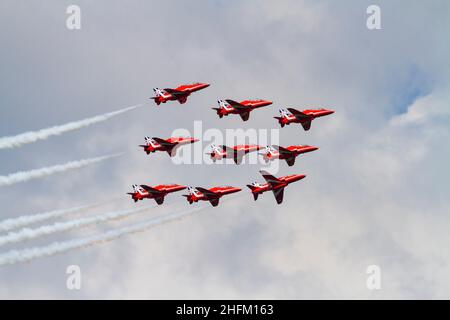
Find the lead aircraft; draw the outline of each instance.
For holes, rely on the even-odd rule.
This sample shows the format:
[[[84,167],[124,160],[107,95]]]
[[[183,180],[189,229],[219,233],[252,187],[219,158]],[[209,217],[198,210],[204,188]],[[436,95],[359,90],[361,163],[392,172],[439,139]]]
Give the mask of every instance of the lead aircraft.
[[[182,85],[174,89],[170,88],[161,89],[157,88],[153,88],[155,96],[150,98],[154,100],[157,105],[159,105],[168,101],[177,101],[181,104],[186,103],[187,99],[192,93],[203,89],[209,87],[210,84],[204,83],[196,83],[192,84]]]

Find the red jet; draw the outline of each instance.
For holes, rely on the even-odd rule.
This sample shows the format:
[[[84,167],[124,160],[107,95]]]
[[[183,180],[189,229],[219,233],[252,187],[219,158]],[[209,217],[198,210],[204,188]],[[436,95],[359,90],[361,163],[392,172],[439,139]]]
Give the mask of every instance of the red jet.
[[[267,163],[276,159],[285,160],[289,166],[293,166],[295,163],[296,157],[302,154],[314,151],[320,149],[317,147],[305,145],[293,146],[289,146],[285,148],[275,145],[273,146],[266,146],[265,153],[262,153],[264,159]]]
[[[305,175],[300,175],[296,174],[277,178],[262,169],[260,172],[268,183],[260,184],[256,182],[246,186],[251,189],[255,202],[258,198],[258,195],[270,190],[272,191],[275,197],[278,204],[281,204],[283,201],[284,188],[291,183],[302,179],[306,177]]]
[[[249,118],[250,112],[257,108],[267,106],[272,104],[272,101],[262,100],[247,100],[239,102],[233,100],[228,99],[224,100],[218,100],[219,108],[211,108],[215,110],[221,119],[223,116],[227,116],[230,114],[239,114],[243,121],[247,121]]]
[[[233,158],[234,162],[239,165],[242,161],[243,156],[251,152],[260,150],[264,147],[257,145],[237,145],[232,148],[228,147],[224,145],[218,146],[211,144],[212,153],[206,153],[211,156],[211,159],[215,162],[224,158]]]
[[[176,154],[176,150],[183,145],[190,144],[200,141],[194,138],[188,137],[171,137],[167,139],[163,139],[155,137],[151,138],[147,136],[145,137],[146,145],[140,145],[144,150],[147,154],[153,153],[157,151],[166,151],[171,158]]]
[[[192,93],[206,88],[211,84],[203,83],[193,83],[195,84],[183,85],[180,86],[175,89],[167,88],[163,89],[155,88],[153,90],[156,96],[149,99],[153,99],[158,106],[161,103],[165,103],[168,101],[173,101],[177,100],[181,104],[186,103],[188,97]]]
[[[279,109],[281,117],[273,117],[278,120],[279,124],[283,127],[292,123],[300,123],[303,127],[306,132],[310,129],[312,120],[316,118],[329,115],[334,113],[336,111],[324,109],[310,109],[301,111],[291,108],[285,109]]]
[[[242,189],[230,186],[224,187],[214,187],[210,189],[207,189],[199,187],[194,188],[192,187],[188,187],[188,195],[182,195],[187,198],[187,201],[191,204],[200,200],[205,201],[209,201],[215,208],[219,203],[219,199],[223,196],[229,194],[235,193],[240,191]]]
[[[134,202],[145,199],[154,199],[160,206],[164,201],[164,197],[169,193],[170,193],[186,189],[186,187],[181,185],[175,184],[168,185],[160,185],[152,187],[145,185],[132,185],[134,192],[132,193],[126,193],[131,195]]]

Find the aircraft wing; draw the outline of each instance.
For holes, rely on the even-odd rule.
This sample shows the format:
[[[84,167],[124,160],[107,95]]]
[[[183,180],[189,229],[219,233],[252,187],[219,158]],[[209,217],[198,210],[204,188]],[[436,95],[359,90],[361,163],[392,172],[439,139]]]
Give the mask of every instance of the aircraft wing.
[[[292,151],[277,145],[273,145],[274,148],[281,154],[286,155],[290,155],[295,153],[293,152]]]
[[[216,193],[204,188],[200,187],[196,187],[196,189],[202,193],[208,200],[214,199],[218,199],[219,197],[220,196]]]
[[[156,137],[151,138],[161,145],[166,147],[170,147],[176,145],[175,143],[167,142],[169,141]]]
[[[310,116],[304,113],[293,108],[287,108],[287,110],[293,114],[296,118],[300,120],[308,119],[312,118]]]
[[[281,204],[283,202],[284,188],[280,188],[280,189],[273,190],[273,193],[278,204]]]
[[[252,110],[252,107],[245,105],[242,104],[236,101],[229,99],[224,100],[229,103],[234,109],[241,111],[248,110]]]
[[[229,99],[224,100],[234,108],[239,109],[240,109],[249,108],[236,101]]]
[[[234,149],[229,147],[225,145],[220,145],[219,148],[223,150],[222,151],[226,153],[227,157],[232,157],[234,154]]]
[[[177,145],[177,143],[172,143],[160,138],[154,137],[153,136],[153,140],[154,140],[158,143],[166,148],[167,152],[171,157],[175,154],[174,150]]]
[[[143,189],[150,193],[156,195],[161,194],[163,193],[159,190],[146,185],[140,185]]]
[[[274,186],[276,186],[280,184],[283,184],[283,182],[277,178],[266,171],[265,170],[261,170],[260,172],[265,180],[271,185]]]
[[[181,98],[182,97],[190,95],[188,91],[182,91],[174,89],[167,88],[163,90],[177,98]]]

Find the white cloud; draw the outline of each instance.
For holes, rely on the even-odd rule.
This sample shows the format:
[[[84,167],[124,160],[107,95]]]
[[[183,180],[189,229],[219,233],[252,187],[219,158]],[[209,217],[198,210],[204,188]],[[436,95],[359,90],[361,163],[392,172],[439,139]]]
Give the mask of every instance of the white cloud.
[[[39,292],[40,297],[72,297],[54,278],[54,273],[73,260],[81,264],[86,278],[80,297],[134,298],[448,298],[450,291],[447,273],[450,258],[443,249],[448,241],[446,213],[449,209],[447,192],[449,149],[444,142],[449,140],[447,96],[444,86],[449,80],[448,66],[449,46],[444,41],[449,25],[445,7],[399,2],[381,2],[383,30],[367,31],[364,11],[370,3],[358,1],[345,4],[323,1],[259,2],[257,6],[247,2],[192,4],[188,7],[174,1],[159,3],[166,10],[148,20],[152,8],[133,1],[126,10],[119,6],[89,5],[82,31],[68,43],[66,30],[60,31],[51,24],[38,27],[45,33],[52,29],[53,41],[41,63],[53,67],[51,74],[44,73],[46,81],[63,91],[65,87],[77,87],[74,95],[84,101],[93,99],[105,108],[147,98],[151,87],[187,81],[211,81],[211,87],[196,95],[184,106],[173,104],[158,108],[150,104],[118,122],[111,121],[108,127],[80,132],[73,140],[74,152],[119,147],[126,147],[130,152],[112,167],[99,168],[90,174],[58,180],[43,193],[23,187],[37,198],[28,201],[47,207],[59,194],[69,206],[75,205],[67,194],[81,196],[84,204],[102,193],[124,194],[132,183],[158,184],[171,181],[208,186],[225,183],[242,185],[260,178],[256,167],[216,166],[173,166],[164,155],[146,156],[137,147],[144,135],[166,136],[176,127],[190,128],[195,119],[202,119],[205,127],[277,127],[272,118],[278,106],[325,106],[338,110],[334,115],[316,121],[308,134],[294,127],[281,130],[282,144],[306,143],[319,146],[320,150],[299,160],[295,167],[282,166],[280,174],[307,173],[307,178],[287,188],[283,206],[277,206],[269,193],[255,203],[249,195],[184,221],[102,246],[0,270],[3,287],[0,295],[22,297],[29,292]],[[244,98],[248,96],[274,99],[274,107],[254,114],[251,122],[244,124],[228,119],[219,120],[209,108],[217,98]],[[400,93],[408,89],[408,76],[411,65],[431,84],[427,95],[414,101],[402,115],[394,102]],[[379,264],[383,273],[383,290],[371,293],[365,286],[366,267],[371,264]],[[17,153],[17,161],[26,161],[27,151],[44,158],[64,149],[67,140]],[[75,80],[58,81],[64,72],[68,53],[71,58],[71,75]],[[22,63],[26,68],[35,55],[42,56],[31,45],[21,52],[29,52]],[[0,200],[12,211],[9,201],[18,190],[12,188]],[[26,75],[19,71],[16,75],[27,90]],[[42,90],[48,97],[57,93],[43,86]],[[58,17],[57,7],[49,6],[52,16]],[[50,109],[43,105],[36,110],[51,113]],[[64,112],[77,112],[69,103]],[[31,35],[22,30],[19,37],[26,39]],[[38,279],[32,276],[37,272],[43,276]]]

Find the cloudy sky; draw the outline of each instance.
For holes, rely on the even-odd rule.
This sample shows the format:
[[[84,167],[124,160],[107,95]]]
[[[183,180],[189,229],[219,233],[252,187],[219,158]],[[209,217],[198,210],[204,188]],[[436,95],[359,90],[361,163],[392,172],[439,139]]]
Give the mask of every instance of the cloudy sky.
[[[86,167],[0,188],[1,219],[102,202],[100,206],[65,217],[63,221],[147,205],[152,202],[133,204],[126,194],[134,183],[154,185],[171,182],[197,186],[232,185],[243,187],[251,181],[261,181],[260,165],[175,165],[164,153],[147,156],[138,147],[145,135],[167,137],[176,129],[194,130],[194,120],[202,121],[202,129],[278,129],[275,117],[279,107],[326,107],[337,111],[334,115],[315,121],[308,133],[294,125],[279,131],[280,145],[309,144],[321,149],[301,158],[293,168],[281,162],[278,174],[305,173],[307,178],[286,188],[284,204],[277,206],[271,194],[265,194],[255,203],[248,191],[213,208],[208,207],[182,220],[166,224],[107,243],[13,265],[0,266],[0,298],[52,298],[69,299],[92,298],[274,298],[287,299],[320,298],[370,299],[391,298],[450,298],[450,254],[449,250],[450,178],[450,46],[448,41],[450,6],[449,1],[305,1],[127,1],[49,1],[44,2],[3,0],[0,4],[0,138],[74,121],[138,104],[144,106],[98,124],[12,149],[0,150],[0,176],[77,160],[119,153],[124,155]],[[191,208],[179,194],[168,196],[165,205],[123,219],[0,247],[0,254],[88,236]],[[261,98],[275,101],[272,106],[253,112],[248,123],[232,116],[220,120],[210,108],[218,98]],[[187,104],[170,103],[157,107],[149,99],[153,87],[171,87],[195,81],[209,82],[212,86],[190,97]],[[77,264],[82,270],[82,290],[66,289],[66,267]],[[81,9],[81,30],[66,29],[66,7],[76,3]],[[368,30],[366,8],[373,3],[381,6],[381,30]],[[382,283],[380,291],[367,289],[367,266],[380,266]]]

